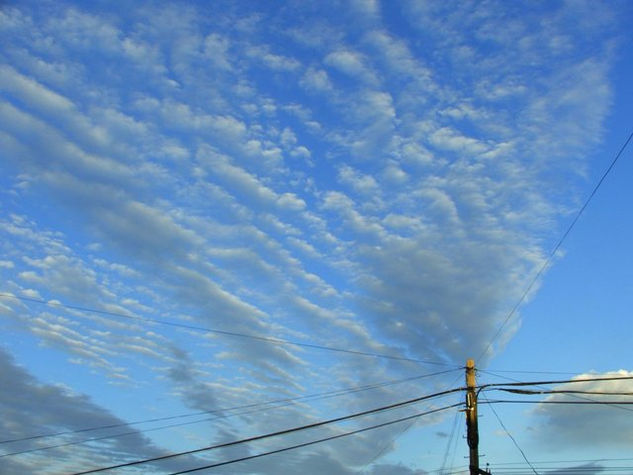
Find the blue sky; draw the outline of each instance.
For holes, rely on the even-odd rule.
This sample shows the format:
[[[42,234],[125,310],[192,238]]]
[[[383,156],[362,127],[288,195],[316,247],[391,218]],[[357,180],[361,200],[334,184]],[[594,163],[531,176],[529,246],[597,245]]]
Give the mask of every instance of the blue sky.
[[[384,405],[462,384],[465,358],[476,358],[482,382],[630,372],[631,243],[631,152],[626,151],[524,303],[495,337],[629,133],[631,104],[631,6],[626,2],[385,2],[352,0],[320,2],[4,2],[0,8],[0,184],[0,288],[3,433],[12,439],[241,406],[403,380],[396,384],[239,414],[224,410],[220,419],[145,432],[167,422],[127,426],[128,436],[1,457],[3,473],[64,473],[218,443]],[[455,410],[325,444],[230,466],[228,473],[422,474],[464,464],[463,422]],[[579,465],[590,459],[624,458],[633,436],[629,414],[615,408],[540,405],[496,407],[499,415],[531,460],[571,460],[551,468]],[[342,427],[329,427],[271,442],[262,442],[202,457],[190,456],[152,465],[147,472],[166,473],[338,433]],[[491,412],[482,406],[482,449],[489,463],[524,461]],[[3,444],[4,454],[77,441],[81,433]],[[351,429],[413,414],[409,407],[342,426]],[[196,327],[301,343],[293,345],[200,331]],[[422,411],[454,404],[459,395],[415,406]],[[591,389],[629,389],[624,382],[595,383]],[[314,348],[326,346],[395,359]],[[555,376],[518,371],[561,372]]]

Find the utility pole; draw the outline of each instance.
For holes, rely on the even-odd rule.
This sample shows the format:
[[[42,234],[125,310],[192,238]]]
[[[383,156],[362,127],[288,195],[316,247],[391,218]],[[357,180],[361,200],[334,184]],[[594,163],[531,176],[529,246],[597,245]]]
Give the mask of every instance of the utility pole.
[[[466,410],[467,436],[467,440],[469,448],[469,461],[470,475],[490,475],[488,472],[479,468],[479,458],[478,447],[479,443],[476,382],[475,371],[475,364],[473,359],[468,359],[466,365]]]

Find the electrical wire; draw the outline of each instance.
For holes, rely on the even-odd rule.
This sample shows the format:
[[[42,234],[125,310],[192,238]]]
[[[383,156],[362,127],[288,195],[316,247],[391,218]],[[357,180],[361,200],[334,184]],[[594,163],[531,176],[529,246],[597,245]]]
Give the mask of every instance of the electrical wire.
[[[380,358],[392,360],[416,362],[430,365],[445,366],[449,366],[457,369],[459,366],[447,363],[400,356],[346,349],[284,339],[260,336],[251,334],[211,328],[159,319],[135,316],[122,313],[95,309],[87,307],[54,302],[28,297],[21,296],[0,292],[0,297],[9,298],[58,308],[62,308],[84,312],[157,324],[184,329],[233,337],[249,339],[277,345],[290,345],[307,348],[370,357]]]
[[[612,473],[624,473],[628,475],[632,473],[633,467],[616,467],[594,466],[578,466],[580,467],[560,468],[556,469],[547,467],[539,468],[542,470],[554,470],[550,473],[557,475],[577,475],[585,473],[589,475]],[[495,469],[494,475],[528,475],[534,473],[529,470],[521,467],[515,468]]]
[[[380,450],[362,467],[356,472],[359,473],[365,469],[365,468],[373,463],[378,460],[391,444],[395,442],[399,438],[413,427],[415,420],[412,420],[409,424],[404,427],[400,432],[393,436],[390,440],[386,442]],[[449,388],[455,385],[459,379],[459,375],[446,387]],[[460,369],[465,369],[465,367],[461,367]]]
[[[459,403],[453,405],[431,410],[394,420],[355,430],[316,440],[282,448],[254,455],[247,456],[222,462],[216,463],[172,473],[168,475],[180,475],[197,471],[218,467],[275,454],[308,446],[360,433],[417,418],[427,415],[443,411],[463,405],[463,403]]]
[[[628,137],[615,156],[606,170],[603,174],[582,206],[577,213],[574,218],[535,275],[531,280],[517,302],[511,309],[484,349],[478,357],[478,361],[487,353],[501,333],[503,329],[527,297],[534,286],[547,267],[549,266],[561,246],[571,232],[600,187],[619,159],[633,138],[633,132],[631,132]]]
[[[633,458],[607,458],[585,459],[576,459],[556,460],[538,461],[532,462],[536,465],[557,464],[584,463],[607,462],[612,462],[616,461],[620,462],[625,461],[633,461]],[[493,465],[499,467],[509,465],[522,465],[522,462],[498,462]]]
[[[458,421],[460,413],[456,412],[451,429],[447,442],[446,448],[444,454],[442,464],[440,470],[440,475],[446,475],[446,468],[453,443],[453,439],[457,429]]]
[[[533,465],[531,464],[522,448],[521,448],[516,440],[507,428],[496,411],[493,405],[489,405],[490,408],[501,426],[505,432],[512,441],[515,446],[519,451],[525,461],[531,469],[535,475],[539,475]],[[484,400],[488,401],[487,396],[483,395]]]
[[[362,467],[357,470],[356,473],[359,474],[368,466],[372,464],[381,457],[391,444],[409,430],[410,430],[414,423],[415,423],[416,419],[411,419],[408,424],[403,427],[400,432],[395,435],[389,439],[369,461]]]
[[[502,383],[498,384],[484,385],[480,390],[495,386],[524,386],[529,385],[540,386],[540,383],[547,384],[561,384],[581,382],[607,381],[612,380],[626,380],[633,379],[633,377],[620,377],[598,378],[593,378],[578,380],[580,379],[570,380],[556,381],[534,382],[530,383],[522,382],[510,377],[495,374],[485,370],[478,370],[481,372],[495,376],[506,380],[513,381],[512,383]],[[626,411],[633,411],[631,408],[615,405],[609,406],[614,408]],[[592,399],[576,395],[570,395],[574,398],[585,401],[593,401]]]
[[[269,401],[194,413],[194,415],[219,413],[237,410],[277,404],[269,408],[257,409],[180,423],[171,424],[142,430],[137,430],[57,444],[0,454],[0,458],[17,455],[70,446],[150,432],[216,420],[262,412],[266,410],[283,408],[307,400],[319,400],[346,395],[378,388],[389,386],[433,376],[452,372],[457,370],[447,370],[439,372],[370,385],[361,386],[291,398],[280,399]],[[192,416],[186,413],[185,415],[165,417],[127,423],[115,424],[72,431],[59,432],[55,434],[41,435],[9,440],[3,443],[30,440],[58,435],[63,435],[131,425]]]
[[[233,446],[279,436],[336,423],[367,415],[385,411],[408,405],[465,390],[460,387],[415,398],[351,414],[292,428],[233,441],[210,446],[146,459],[123,463],[115,465],[78,472],[72,475],[80,475],[99,472],[113,469],[126,467],[187,455]]]
[[[455,439],[453,450],[453,455],[451,461],[450,467],[451,473],[456,473],[452,471],[455,470],[455,458],[457,454],[457,444],[460,438],[464,437],[463,436],[465,425],[461,425],[460,428],[459,432],[456,438]]]
[[[490,400],[486,403],[490,404],[505,403],[530,404],[540,404],[583,405],[615,405],[613,406],[622,405],[633,405],[633,401],[551,401],[553,400],[546,401],[524,400]]]
[[[0,445],[3,444],[57,436],[73,434],[106,429],[130,426],[196,416],[249,408],[265,405],[270,405],[278,403],[298,401],[324,396],[353,393],[383,387],[409,382],[429,377],[450,373],[458,370],[447,370],[400,379],[360,386],[344,388],[337,390],[301,396],[294,398],[284,398],[243,405],[189,413],[121,423],[88,427],[80,429],[63,431],[51,433],[35,435],[19,438],[0,440]]]
[[[564,375],[574,375],[580,373],[577,371],[541,371],[519,370],[506,370],[492,369],[488,368],[487,370],[491,372],[498,373],[526,374],[541,374]],[[479,368],[478,371],[482,371]]]
[[[619,466],[593,465],[598,463],[603,464],[606,462],[628,462],[633,461],[633,458],[603,458],[599,459],[578,459],[558,460],[540,461],[532,462],[532,465],[541,470],[550,471],[554,470],[556,474],[564,473],[577,474],[587,471],[591,473],[595,473],[596,469],[599,468],[600,473],[613,472],[627,470],[630,474],[633,470],[633,467],[620,465]],[[498,462],[490,465],[495,469],[495,474],[510,473],[517,475],[523,473],[524,465],[522,462]],[[571,468],[570,469],[569,464],[593,464],[591,465],[583,465]],[[560,468],[556,468],[556,465],[564,464],[567,466]]]
[[[633,392],[618,392],[596,391],[568,390],[543,390],[539,391],[519,389],[515,389],[493,388],[497,390],[517,394],[529,395],[548,394],[576,394],[599,395],[606,395],[629,396],[633,396]]]
[[[564,380],[535,381],[525,382],[520,381],[509,383],[490,383],[478,386],[479,390],[487,388],[503,386],[537,386],[555,384],[566,384],[579,383],[603,381],[633,380],[633,376],[620,376],[616,377],[603,377],[591,378]],[[511,379],[510,377],[505,379]]]
[[[453,456],[451,460],[451,471],[454,464],[455,458],[457,450],[457,446],[458,438],[456,438],[453,450]],[[463,434],[465,426],[463,424],[460,428],[459,436],[461,437]],[[453,382],[454,385],[457,380],[457,379]],[[461,368],[466,370],[466,367]],[[450,474],[446,474],[444,475],[448,475]]]

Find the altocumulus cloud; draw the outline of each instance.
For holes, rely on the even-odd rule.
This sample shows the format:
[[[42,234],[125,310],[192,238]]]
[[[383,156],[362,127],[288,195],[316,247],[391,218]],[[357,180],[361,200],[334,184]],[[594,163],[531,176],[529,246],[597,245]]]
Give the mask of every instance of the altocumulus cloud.
[[[609,80],[611,32],[600,30],[611,18],[575,3],[524,10],[522,5],[407,2],[397,5],[375,2],[260,5],[220,1],[212,3],[139,2],[115,12],[106,2],[24,2],[0,7],[0,114],[2,207],[0,234],[2,291],[17,296],[78,305],[134,318],[157,318],[187,325],[459,365],[466,355],[480,354],[546,256],[550,234],[574,197],[558,195],[561,184],[575,183],[583,166],[578,153],[598,144],[611,96]],[[19,384],[3,386],[3,404],[12,412],[4,432],[24,433],[17,420],[40,430],[77,429],[78,410],[94,425],[130,418],[131,397],[138,417],[220,409],[420,374],[418,363],[368,358],[235,337],[6,298],[2,301],[3,331],[6,347],[20,363],[51,360],[63,368],[53,377],[40,362],[28,374],[2,352],[3,364]],[[131,436],[134,442],[111,441],[99,460],[87,448],[62,454],[72,464],[110,462],[125,457],[188,448],[269,431],[445,388],[451,381],[439,379],[422,384],[411,381],[345,399],[333,398],[281,407],[256,416],[243,415],[182,428],[176,437],[162,432]],[[384,464],[366,466],[376,454],[396,448],[393,439],[402,428],[387,428],[283,458],[289,473],[422,473],[422,468]],[[2,458],[8,471],[56,471],[36,458]],[[235,472],[281,473],[279,457],[237,467]],[[516,317],[485,356],[494,356],[520,326]],[[20,394],[32,394],[33,406],[19,406]],[[255,453],[255,449],[241,448],[223,455]]]

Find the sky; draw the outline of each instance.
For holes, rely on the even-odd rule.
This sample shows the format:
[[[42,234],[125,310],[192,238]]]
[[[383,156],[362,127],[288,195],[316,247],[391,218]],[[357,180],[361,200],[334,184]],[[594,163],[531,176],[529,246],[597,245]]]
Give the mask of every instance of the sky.
[[[630,134],[633,93],[632,4],[625,1],[345,1],[301,2],[0,1],[0,379],[1,473],[71,473],[201,448],[360,412],[463,386],[465,359],[475,359],[481,384],[633,375],[630,359],[633,293],[631,149],[623,153],[557,251],[556,246]],[[467,472],[467,450],[458,392],[392,410],[266,440],[183,456],[104,473],[172,473],[303,443],[430,411],[435,413],[327,442],[213,469],[207,473],[412,475]],[[554,474],[578,466],[583,473],[608,473],[611,466],[632,467],[633,418],[630,407],[546,404],[564,395],[521,396],[534,404],[485,403],[514,396],[491,390],[480,398],[481,463],[500,473],[509,467]],[[604,381],[555,387],[605,391],[633,392],[629,381]]]

